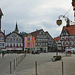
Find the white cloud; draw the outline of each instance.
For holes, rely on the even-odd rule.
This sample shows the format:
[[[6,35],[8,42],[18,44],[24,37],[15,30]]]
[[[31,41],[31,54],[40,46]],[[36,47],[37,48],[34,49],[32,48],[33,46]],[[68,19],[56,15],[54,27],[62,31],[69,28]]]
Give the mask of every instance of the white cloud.
[[[34,29],[39,29],[43,28],[45,31],[49,31],[50,34],[54,37],[60,35],[61,30],[63,25],[66,25],[65,24],[64,22],[62,26],[58,27],[56,23],[56,19],[57,20],[59,15],[64,15],[71,6],[71,4],[72,0],[63,0],[65,1],[61,0],[0,0],[0,6],[2,10],[4,15],[2,19],[2,30],[6,30],[7,33],[12,32],[14,29],[16,24],[16,20],[17,21],[19,28],[20,31],[31,32],[36,30]],[[71,18],[71,20],[73,16],[73,12],[72,8],[70,9],[72,10],[69,14],[69,18]]]

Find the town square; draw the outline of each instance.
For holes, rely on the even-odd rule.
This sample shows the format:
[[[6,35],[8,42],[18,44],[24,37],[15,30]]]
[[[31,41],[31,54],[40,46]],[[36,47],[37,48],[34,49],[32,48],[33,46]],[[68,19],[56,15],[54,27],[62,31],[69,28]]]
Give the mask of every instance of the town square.
[[[75,75],[75,36],[75,0],[72,0],[62,1],[59,3],[60,0],[56,0],[54,1],[50,0],[44,1],[46,0],[23,0],[17,1],[19,0],[11,1],[13,0],[9,1],[4,0],[2,1],[0,0],[1,1],[0,4],[0,75]]]

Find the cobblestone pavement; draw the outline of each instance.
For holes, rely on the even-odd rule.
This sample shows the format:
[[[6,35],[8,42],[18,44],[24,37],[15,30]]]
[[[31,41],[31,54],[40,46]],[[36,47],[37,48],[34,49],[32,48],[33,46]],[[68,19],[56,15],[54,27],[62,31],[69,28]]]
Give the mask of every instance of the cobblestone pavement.
[[[37,61],[39,65],[43,64],[50,61],[50,58],[56,53],[42,53],[40,54],[33,54],[33,55],[31,54],[27,54],[23,61],[20,63],[21,64],[17,66],[15,71],[14,69],[13,71],[13,67],[12,68],[11,72],[12,72],[13,75],[14,71],[17,73],[22,71],[25,70],[34,68],[34,64],[36,60]],[[1,54],[0,57],[0,75],[3,75],[8,74],[6,75],[10,74],[10,62],[11,60],[13,64],[15,58],[16,58],[22,55],[23,54],[6,54],[2,59]],[[12,64],[12,66],[14,65]]]
[[[56,54],[54,53],[42,53],[40,54],[30,54],[26,55],[25,59],[23,61],[16,70],[16,72],[19,72],[27,69],[34,68],[35,64],[35,61],[37,61],[38,65],[40,65],[51,61],[51,58]]]
[[[63,58],[62,61],[56,61],[56,62],[52,62],[50,61],[49,57],[47,58],[47,60],[45,61],[45,63],[39,65],[40,62],[38,62],[38,66],[37,66],[37,75],[62,75],[62,61],[63,61],[63,64],[64,66],[63,67],[64,67],[64,73],[63,73],[64,75],[75,75],[75,66],[74,66],[75,65],[75,55],[73,53],[71,57],[67,57],[64,55],[63,54],[59,54],[63,56]],[[20,67],[18,68],[19,72],[16,70],[16,72],[13,75],[36,75],[35,73],[35,67],[32,67],[32,68],[27,68],[27,69],[23,68],[23,70],[22,71],[20,67],[23,67],[20,65]],[[25,63],[23,60],[22,64]],[[50,54],[48,53],[49,56]],[[24,67],[26,66],[23,65]],[[44,54],[43,54],[44,55]],[[37,55],[36,56],[37,56]],[[43,58],[44,59],[44,58]],[[20,70],[19,69],[20,69]]]
[[[10,67],[9,69],[10,65],[10,61],[12,61],[13,62],[15,58],[16,58],[24,54],[5,54],[3,58],[1,54],[0,55],[0,75],[9,75],[10,71]]]
[[[64,75],[75,75],[75,54],[70,57],[65,57],[63,58],[64,66]]]
[[[16,69],[15,73],[14,73],[15,75],[35,75],[35,61],[37,61],[37,66],[38,66],[38,75],[46,75],[46,72],[48,74],[49,73],[49,75],[50,75],[50,71],[52,72],[52,75],[53,75],[53,73],[59,73],[58,68],[59,68],[59,70],[61,70],[61,67],[60,67],[61,66],[61,61],[58,62],[52,62],[51,59],[53,56],[56,55],[56,53],[41,53],[41,54],[35,54],[35,55],[29,54],[25,58],[22,63],[19,65],[19,67]],[[50,70],[50,67],[52,70]],[[54,69],[56,72],[54,72]],[[57,65],[60,65],[60,66]],[[64,55],[62,54],[62,55]],[[55,65],[55,66],[54,66]],[[55,67],[55,68],[54,67]],[[53,69],[52,68],[53,68]],[[55,69],[56,69],[56,70]],[[50,70],[50,71],[49,70]],[[46,71],[47,71],[47,72]],[[49,71],[49,72],[48,71]]]
[[[61,62],[59,61],[55,62],[50,62],[44,63],[44,64],[37,67],[37,75],[62,75],[61,70],[62,70],[61,67]],[[27,69],[17,73],[12,74],[14,75],[36,75],[35,70],[35,68],[31,68],[33,69]]]
[[[27,54],[27,55],[17,68],[16,68],[14,73],[10,74],[9,73],[7,74],[8,73],[3,74],[5,73],[1,74],[0,75],[36,75],[35,72],[35,61],[37,61],[37,75],[62,75],[62,61],[58,61],[54,62],[51,61],[52,56],[56,55],[54,54],[56,53],[44,53],[40,54],[31,55],[33,54]],[[59,54],[63,56],[63,60],[62,58],[63,62],[64,67],[63,65],[64,71],[64,75],[75,75],[75,56],[73,53],[71,57],[65,57],[64,54]],[[1,71],[1,67],[0,69]]]

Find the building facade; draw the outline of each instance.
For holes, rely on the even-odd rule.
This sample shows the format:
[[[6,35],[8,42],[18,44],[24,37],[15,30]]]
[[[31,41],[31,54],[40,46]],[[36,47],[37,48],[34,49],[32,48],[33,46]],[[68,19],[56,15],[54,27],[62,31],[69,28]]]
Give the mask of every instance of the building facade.
[[[60,36],[56,37],[53,39],[55,40],[57,49],[60,51],[62,50],[61,43]]]
[[[65,50],[65,48],[75,48],[75,25],[70,25],[70,27],[66,28],[68,27],[64,26],[61,33],[61,39],[60,37],[61,41],[61,45],[63,50]]]
[[[55,42],[51,35],[46,31],[45,33],[47,37],[48,41],[47,44],[48,42],[48,52],[52,52],[55,51]]]
[[[3,14],[0,8],[0,51],[5,51],[5,35],[1,30],[1,19]]]
[[[0,49],[1,51],[5,51],[5,37],[4,33],[0,31]]]
[[[19,31],[17,25],[16,26],[15,30],[11,33],[7,35],[6,36],[5,40],[6,38],[6,50],[12,52],[10,51],[15,52],[19,52],[17,51],[22,52],[24,49],[24,41],[23,37],[17,32]]]
[[[47,52],[48,48],[48,40],[46,35],[44,31],[43,30],[42,28],[41,30],[37,30],[38,34],[36,37],[36,38],[35,50],[40,50],[42,52]]]
[[[39,50],[37,51],[46,52],[51,51],[53,46],[55,46],[53,44],[53,40],[49,33],[48,32],[44,32],[44,30],[43,29],[37,30],[28,34],[25,38],[24,36],[25,41],[24,42],[24,47],[25,49],[29,49],[29,47],[32,52],[34,50],[35,51]],[[32,41],[32,42],[31,43],[31,41]],[[26,46],[27,46],[27,47],[26,48]],[[31,46],[32,46],[32,47],[31,48]]]
[[[4,50],[9,51],[13,51],[14,52],[19,51],[23,51],[25,48],[25,50],[28,49],[32,50],[30,51],[35,50],[35,51],[40,50],[42,52],[47,52],[53,50],[53,49],[55,45],[54,46],[54,41],[50,34],[48,32],[44,32],[44,30],[43,29],[37,30],[28,34],[27,33],[21,32],[23,33],[19,33],[18,27],[16,22],[16,25],[15,30],[7,35],[5,37],[5,35],[1,30],[1,19],[3,14],[0,8],[0,50],[4,49]],[[25,35],[27,34],[27,36]]]

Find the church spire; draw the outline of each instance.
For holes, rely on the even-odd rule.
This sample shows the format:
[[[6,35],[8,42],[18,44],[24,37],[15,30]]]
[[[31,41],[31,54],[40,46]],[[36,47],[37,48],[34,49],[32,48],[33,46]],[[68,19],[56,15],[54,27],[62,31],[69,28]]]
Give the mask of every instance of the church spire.
[[[17,32],[19,32],[17,22],[16,23],[15,32],[19,33]]]
[[[1,10],[1,7],[0,10],[0,31],[1,29],[1,19],[3,14]]]

